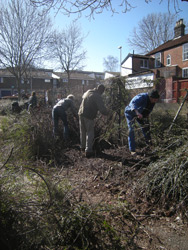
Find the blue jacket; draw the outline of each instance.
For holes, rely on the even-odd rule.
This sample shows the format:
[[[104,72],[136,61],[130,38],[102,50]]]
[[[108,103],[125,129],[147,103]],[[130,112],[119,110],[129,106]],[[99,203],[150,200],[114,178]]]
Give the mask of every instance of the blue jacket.
[[[151,103],[149,97],[148,93],[141,93],[132,98],[134,99],[132,99],[129,104],[129,105],[125,107],[125,116],[127,117],[133,118],[137,116],[134,110],[138,110],[139,113],[144,114],[146,111],[148,116],[149,115],[153,109],[155,103]]]

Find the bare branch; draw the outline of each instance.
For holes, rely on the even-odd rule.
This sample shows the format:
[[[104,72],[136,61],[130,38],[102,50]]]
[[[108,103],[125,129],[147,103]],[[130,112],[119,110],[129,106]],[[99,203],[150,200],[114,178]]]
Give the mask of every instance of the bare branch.
[[[72,23],[69,27],[65,29],[60,32],[54,32],[51,39],[50,46],[52,51],[52,55],[58,62],[60,66],[63,71],[67,72],[69,78],[70,71],[80,69],[84,68],[83,67],[82,63],[85,59],[86,55],[86,51],[82,49],[82,45],[85,37],[81,34],[81,30],[76,23]]]
[[[99,14],[103,12],[105,9],[113,13],[111,14],[118,13],[117,8],[119,9],[119,6],[122,10],[121,13],[125,13],[129,11],[136,6],[133,6],[131,0],[119,0],[119,3],[117,3],[117,0],[87,0],[89,1],[83,0],[85,1],[77,0],[30,0],[30,1],[33,5],[38,7],[41,6],[46,7],[48,11],[52,8],[56,8],[58,12],[59,11],[63,11],[65,15],[66,14],[68,15],[72,14],[76,14],[80,15],[87,10],[89,11],[88,17],[90,18],[94,16],[95,14]],[[179,0],[168,0],[167,4],[169,12],[170,12],[170,8],[172,5],[174,9],[177,14],[180,10],[179,5]],[[153,0],[142,0],[149,4]],[[159,4],[165,0],[158,0]]]
[[[139,22],[138,27],[139,28],[134,28],[128,40],[128,42],[131,48],[136,49],[137,49],[139,53],[143,53],[144,54],[154,49],[160,45],[164,43],[173,38],[174,32],[175,15],[171,15],[170,13],[162,13],[154,14],[156,13],[151,13],[145,17]]]
[[[50,186],[42,174],[41,174],[35,169],[28,167],[25,168],[37,174],[44,182],[48,190],[50,199],[49,206],[50,207],[52,203],[52,195]]]
[[[49,37],[49,33],[51,26],[50,20],[46,14],[42,11],[38,11],[35,7],[31,6],[29,0],[10,0],[6,5],[2,6],[1,11],[0,34],[0,63],[3,67],[8,68],[10,72],[14,75],[17,80],[17,84],[18,94],[20,91],[20,86],[21,80],[28,69],[30,65],[35,63],[45,55],[44,51],[45,51],[47,41]]]
[[[118,63],[118,59],[114,57],[109,55],[108,57],[103,59],[103,64],[106,71],[115,72],[117,71]]]

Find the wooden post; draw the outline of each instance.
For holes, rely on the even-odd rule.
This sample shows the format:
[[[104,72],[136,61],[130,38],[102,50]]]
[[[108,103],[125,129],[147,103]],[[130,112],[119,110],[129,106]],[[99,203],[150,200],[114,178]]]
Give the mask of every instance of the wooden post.
[[[168,132],[170,132],[170,131],[176,120],[185,102],[187,97],[188,97],[188,89],[187,92],[178,110],[176,114],[170,127]]]

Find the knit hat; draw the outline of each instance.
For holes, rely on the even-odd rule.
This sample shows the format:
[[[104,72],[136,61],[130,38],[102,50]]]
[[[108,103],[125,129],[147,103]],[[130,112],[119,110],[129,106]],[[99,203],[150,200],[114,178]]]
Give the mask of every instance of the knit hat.
[[[152,90],[148,93],[150,95],[148,96],[154,99],[159,99],[160,96],[157,90],[154,89]]]

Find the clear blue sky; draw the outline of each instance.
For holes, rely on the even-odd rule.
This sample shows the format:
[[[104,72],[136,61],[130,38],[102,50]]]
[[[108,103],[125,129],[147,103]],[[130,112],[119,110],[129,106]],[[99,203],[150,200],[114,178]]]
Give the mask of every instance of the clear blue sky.
[[[100,14],[95,15],[95,19],[90,20],[85,17],[85,13],[83,13],[81,18],[78,19],[78,24],[80,25],[83,35],[88,34],[83,45],[85,50],[87,51],[87,58],[84,64],[85,66],[84,70],[91,71],[104,72],[103,59],[110,55],[118,58],[120,61],[120,51],[117,47],[122,46],[122,60],[126,57],[128,53],[132,53],[132,49],[130,49],[127,43],[127,40],[133,28],[138,26],[139,20],[140,22],[144,16],[145,18],[148,14],[162,12],[168,12],[168,0],[163,0],[160,5],[160,0],[153,0],[147,4],[144,0],[129,0],[135,8],[130,11],[126,13],[121,13],[122,8],[119,7],[119,14],[114,14],[113,17],[111,12],[106,11]],[[61,30],[70,24],[76,17],[74,14],[69,17],[62,14],[63,13],[59,13],[53,20],[55,27]],[[177,20],[183,18],[188,24],[188,2],[183,2],[179,0],[179,7],[182,11],[177,15]],[[112,0],[112,3],[115,2],[118,9],[118,4],[120,4],[122,0]],[[171,1],[170,10],[174,14],[173,1]]]

